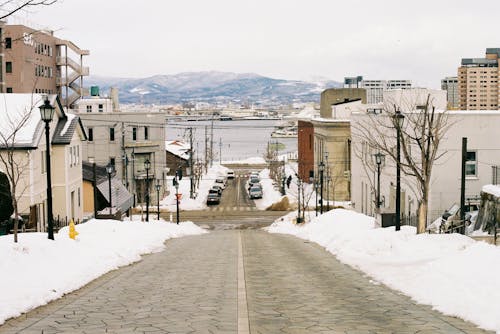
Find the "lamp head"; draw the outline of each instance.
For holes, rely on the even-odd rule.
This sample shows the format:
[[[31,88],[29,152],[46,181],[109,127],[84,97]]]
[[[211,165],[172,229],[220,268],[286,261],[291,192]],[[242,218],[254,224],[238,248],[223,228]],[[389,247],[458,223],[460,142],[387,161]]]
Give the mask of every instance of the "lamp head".
[[[146,159],[144,163],[144,166],[146,170],[149,170],[151,166],[150,160],[148,159]]]
[[[113,173],[114,169],[113,165],[110,163],[106,166],[106,170],[109,175],[111,175]]]
[[[39,107],[41,115],[41,119],[45,122],[50,122],[52,121],[55,109],[50,103],[50,102],[47,96],[45,96],[44,104],[43,105]]]
[[[396,124],[399,127],[397,128],[401,128],[403,125],[404,120],[405,116],[403,115],[399,109],[398,108],[395,112],[394,116],[393,116],[395,120]]]

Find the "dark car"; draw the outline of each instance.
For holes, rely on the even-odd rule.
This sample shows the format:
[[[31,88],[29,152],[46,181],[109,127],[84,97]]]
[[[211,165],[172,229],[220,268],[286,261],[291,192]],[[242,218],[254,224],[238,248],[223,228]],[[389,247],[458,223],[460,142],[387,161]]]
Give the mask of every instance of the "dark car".
[[[220,195],[216,193],[209,193],[207,197],[207,205],[218,204],[220,203]]]
[[[217,193],[219,195],[223,194],[222,193],[222,188],[221,188],[218,186],[212,186],[209,190],[208,192],[211,193]]]

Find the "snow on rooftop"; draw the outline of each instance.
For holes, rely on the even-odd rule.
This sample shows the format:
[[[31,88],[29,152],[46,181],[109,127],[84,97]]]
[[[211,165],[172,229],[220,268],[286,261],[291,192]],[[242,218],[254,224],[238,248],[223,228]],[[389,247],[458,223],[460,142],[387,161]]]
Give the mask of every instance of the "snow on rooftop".
[[[489,184],[491,185],[486,185],[482,187],[482,192],[494,195],[496,197],[500,197],[500,185],[493,185]]]
[[[190,144],[189,146],[189,144],[182,141],[176,140],[172,140],[174,141],[165,141],[165,145],[166,151],[167,151],[183,159],[189,159]]]
[[[42,103],[43,99],[42,95],[38,94],[0,94],[0,133],[2,136],[2,142],[7,141],[8,145],[17,144],[28,144],[32,143],[34,134],[38,125],[41,120],[40,112],[38,108]],[[15,138],[11,138],[15,131]],[[20,124],[22,124],[21,128],[19,130]],[[15,129],[19,129],[17,133]]]
[[[69,128],[72,122],[76,115],[72,114],[69,113],[65,115],[67,115],[67,119],[64,127],[62,131],[61,132],[61,136],[64,136]]]

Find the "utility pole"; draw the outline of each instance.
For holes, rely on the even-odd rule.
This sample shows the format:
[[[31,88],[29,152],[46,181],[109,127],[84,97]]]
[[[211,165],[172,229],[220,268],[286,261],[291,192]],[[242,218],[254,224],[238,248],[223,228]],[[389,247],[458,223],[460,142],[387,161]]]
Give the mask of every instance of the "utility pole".
[[[219,164],[222,164],[222,140],[220,136],[219,141]]]
[[[463,227],[460,232],[464,232],[462,233],[465,234],[465,178],[466,174],[465,172],[467,156],[467,137],[463,137],[462,140],[462,149],[461,172],[461,185],[460,208],[460,218],[461,222],[463,225]]]
[[[205,125],[205,174],[208,170],[208,129],[207,131],[208,127],[209,126]]]
[[[124,122],[121,122],[121,126],[122,138],[121,142],[122,156],[122,184],[124,184],[128,191],[127,167],[127,160],[125,148],[125,131]]]
[[[214,123],[214,116],[212,113],[211,124],[211,132],[210,149],[210,165],[212,168],[213,164],[213,135]]]
[[[193,199],[194,197],[194,189],[193,176],[194,172],[193,159],[193,128],[191,127],[189,128],[190,134],[190,155],[189,159],[190,173],[190,198]]]

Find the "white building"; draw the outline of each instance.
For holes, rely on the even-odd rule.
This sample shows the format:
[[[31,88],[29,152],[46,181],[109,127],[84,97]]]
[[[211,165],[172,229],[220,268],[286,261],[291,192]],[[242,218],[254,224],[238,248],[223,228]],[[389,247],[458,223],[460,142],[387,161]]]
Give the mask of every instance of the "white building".
[[[362,80],[359,87],[366,89],[367,99],[367,104],[374,104],[383,102],[383,95],[385,91],[397,89],[411,89],[411,80]]]
[[[461,166],[461,157],[462,137],[468,137],[466,171],[466,182],[465,189],[466,201],[476,201],[483,185],[499,182],[497,170],[500,170],[500,148],[496,139],[500,125],[500,111],[482,111],[447,111],[447,123],[449,127],[441,141],[438,156],[442,155],[435,163],[433,168],[430,188],[428,221],[432,221],[439,216],[454,203],[460,204]],[[352,158],[351,198],[357,211],[371,215],[375,214],[376,182],[376,172],[375,165],[372,160],[374,152],[357,138],[356,133],[357,123],[361,122],[369,116],[364,112],[351,115],[351,126],[353,130],[352,143],[353,147]],[[394,212],[395,204],[395,163],[388,157],[381,171],[381,182],[380,189],[382,205],[380,209]],[[402,174],[401,180],[402,188],[402,196],[401,211],[406,215],[415,215],[418,205],[415,193],[415,183],[413,178]],[[439,111],[445,110],[446,100],[445,91],[428,91],[435,97],[434,104]],[[408,102],[413,99],[407,94],[415,90],[389,92],[391,99]],[[419,94],[420,98],[412,101],[416,108],[411,112],[418,112],[418,106],[422,101],[424,95]],[[388,117],[384,113],[374,117]],[[395,129],[391,140],[395,141]],[[401,108],[402,112],[406,113],[408,109]],[[393,94],[402,94],[399,97]]]

